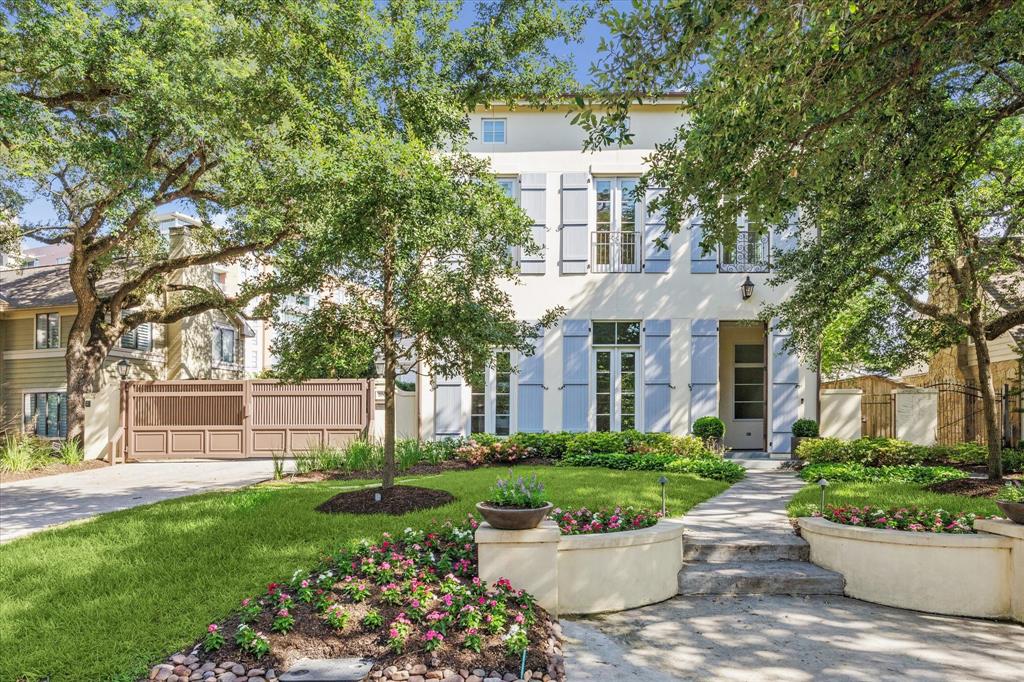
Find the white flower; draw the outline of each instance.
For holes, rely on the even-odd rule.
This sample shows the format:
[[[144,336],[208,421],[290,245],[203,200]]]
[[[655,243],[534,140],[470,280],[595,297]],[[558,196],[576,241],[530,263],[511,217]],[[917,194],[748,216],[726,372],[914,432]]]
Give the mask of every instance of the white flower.
[[[515,636],[520,630],[520,626],[517,624],[513,624],[509,629],[507,633],[502,637],[503,641],[506,641],[511,638]]]

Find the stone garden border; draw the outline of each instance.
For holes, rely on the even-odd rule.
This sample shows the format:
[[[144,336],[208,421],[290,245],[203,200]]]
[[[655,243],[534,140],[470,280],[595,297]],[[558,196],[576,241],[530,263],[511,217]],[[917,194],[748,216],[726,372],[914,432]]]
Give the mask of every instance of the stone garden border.
[[[536,529],[521,531],[501,531],[482,523],[476,533],[480,579],[492,582],[503,577],[535,596],[539,604],[554,616],[619,611],[664,601],[678,593],[678,575],[683,563],[683,522],[677,519],[660,519],[656,525],[643,529],[600,534],[562,536],[554,521],[545,521]]]
[[[798,520],[802,536],[809,544],[812,563],[842,574],[846,581],[846,594],[851,597],[879,604],[939,614],[992,618],[1012,618],[1024,622],[1024,527],[1007,521],[981,520],[975,523],[977,534],[947,534],[864,528],[834,523],[821,518],[803,517]]]

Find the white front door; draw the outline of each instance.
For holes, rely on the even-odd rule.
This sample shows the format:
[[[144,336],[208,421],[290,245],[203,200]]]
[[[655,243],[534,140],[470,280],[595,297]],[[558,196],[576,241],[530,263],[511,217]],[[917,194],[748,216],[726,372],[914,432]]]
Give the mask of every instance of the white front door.
[[[614,348],[595,350],[595,425],[597,431],[620,431],[636,429],[638,421],[637,377],[638,361],[638,351],[634,349],[624,349]]]

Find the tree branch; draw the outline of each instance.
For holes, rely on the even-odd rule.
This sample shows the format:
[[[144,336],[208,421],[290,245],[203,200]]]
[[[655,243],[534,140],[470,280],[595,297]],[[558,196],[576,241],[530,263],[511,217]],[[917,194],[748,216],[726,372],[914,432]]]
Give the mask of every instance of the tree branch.
[[[1000,317],[993,320],[985,325],[985,335],[988,340],[993,340],[1014,328],[1020,326],[1024,326],[1024,307],[1022,307],[1008,312]]]

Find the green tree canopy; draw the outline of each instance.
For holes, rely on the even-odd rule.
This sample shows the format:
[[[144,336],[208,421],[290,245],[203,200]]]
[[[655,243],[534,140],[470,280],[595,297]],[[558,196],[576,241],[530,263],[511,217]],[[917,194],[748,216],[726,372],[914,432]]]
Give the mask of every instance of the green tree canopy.
[[[652,156],[648,183],[668,187],[662,203],[672,227],[696,213],[702,217],[704,247],[733,239],[741,214],[801,237],[800,248],[775,258],[773,284],[794,286],[791,298],[762,312],[792,329],[792,343],[808,355],[817,350],[829,326],[842,319],[850,348],[883,353],[893,371],[968,336],[975,342],[988,424],[991,473],[998,476],[999,450],[987,342],[1024,323],[1024,306],[1013,299],[1023,288],[1022,200],[1024,83],[1024,5],[1018,2],[926,2],[834,3],[822,1],[749,3],[714,0],[634,6],[629,12],[612,9],[604,16],[615,34],[598,69],[598,81],[611,95],[578,116],[594,147],[628,136],[623,119],[631,104],[672,89],[685,89],[685,121]]]

